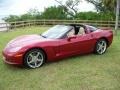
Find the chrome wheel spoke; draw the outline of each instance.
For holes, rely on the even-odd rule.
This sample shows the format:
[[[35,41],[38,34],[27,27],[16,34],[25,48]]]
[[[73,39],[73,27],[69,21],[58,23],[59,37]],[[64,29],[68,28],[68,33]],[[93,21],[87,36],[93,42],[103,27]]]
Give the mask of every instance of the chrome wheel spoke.
[[[34,56],[31,54],[29,54],[28,58],[28,60],[29,58],[28,63],[33,63],[34,61]]]
[[[38,59],[37,61],[42,62],[43,60],[42,59]]]
[[[27,62],[30,64],[34,62],[32,59],[31,61]]]
[[[28,55],[32,58],[33,58],[32,52],[31,54]]]
[[[102,49],[101,49],[97,52],[101,53],[102,51]]]
[[[40,53],[41,52],[37,52],[36,58],[37,57],[39,57]]]
[[[101,46],[103,46],[105,42],[103,40],[101,43]]]
[[[37,60],[36,62],[34,62],[36,68],[37,64]]]
[[[100,51],[101,49],[101,47],[98,47],[97,51]]]

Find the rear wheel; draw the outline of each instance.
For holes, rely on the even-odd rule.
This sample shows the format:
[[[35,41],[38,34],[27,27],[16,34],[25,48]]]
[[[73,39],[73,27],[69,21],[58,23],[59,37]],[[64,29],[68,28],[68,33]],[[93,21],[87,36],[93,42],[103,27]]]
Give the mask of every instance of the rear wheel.
[[[40,67],[44,64],[45,60],[45,55],[43,51],[39,49],[33,49],[29,51],[25,54],[24,61],[25,66],[29,67],[30,68],[36,68]]]
[[[101,55],[105,53],[107,49],[107,41],[105,39],[101,39],[97,41],[95,48],[95,53]]]

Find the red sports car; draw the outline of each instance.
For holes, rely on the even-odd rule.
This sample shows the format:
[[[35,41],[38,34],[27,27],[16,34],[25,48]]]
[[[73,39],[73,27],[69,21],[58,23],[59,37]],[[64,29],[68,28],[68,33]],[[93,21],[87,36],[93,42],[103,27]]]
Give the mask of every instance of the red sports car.
[[[39,35],[33,34],[35,35],[26,35],[18,37],[10,41],[7,45],[3,51],[4,61],[9,64],[25,65],[26,66],[30,68],[37,68],[41,66],[46,62],[50,61],[54,61],[65,58],[66,57],[83,54],[89,53],[93,52],[100,55],[104,53],[105,53],[106,49],[111,45],[113,38],[113,32],[110,30],[105,30],[99,29],[95,27],[87,25],[83,25],[74,24],[70,25],[57,25],[51,28],[47,31]]]

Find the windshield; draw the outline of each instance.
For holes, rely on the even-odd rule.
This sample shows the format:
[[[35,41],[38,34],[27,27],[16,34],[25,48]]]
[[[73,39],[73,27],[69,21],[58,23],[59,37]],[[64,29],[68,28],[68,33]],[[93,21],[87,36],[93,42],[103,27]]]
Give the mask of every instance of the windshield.
[[[41,36],[46,37],[44,38],[48,38],[55,39],[60,38],[71,29],[73,28],[70,26],[61,25],[57,25],[51,28],[47,31],[42,34]]]

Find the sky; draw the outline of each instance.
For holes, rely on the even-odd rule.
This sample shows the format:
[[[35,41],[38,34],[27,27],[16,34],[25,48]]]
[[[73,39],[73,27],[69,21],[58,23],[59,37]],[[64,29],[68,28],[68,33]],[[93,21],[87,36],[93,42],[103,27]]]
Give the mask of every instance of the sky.
[[[55,3],[55,0],[0,0],[0,18],[5,17],[3,16],[14,15],[20,15],[25,13],[31,9],[35,8],[42,12],[43,11],[45,10],[43,9],[50,6],[59,5],[56,1]],[[82,1],[78,7],[79,7],[79,11],[95,11],[95,8],[92,4],[88,3],[84,0],[82,0]],[[65,2],[65,0],[61,0],[64,2]]]

